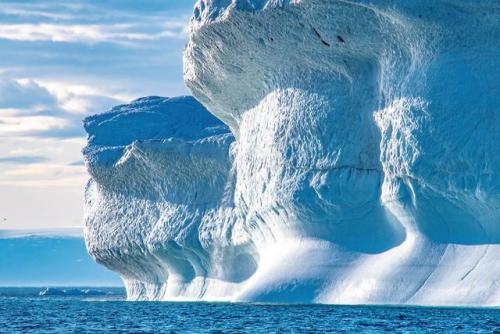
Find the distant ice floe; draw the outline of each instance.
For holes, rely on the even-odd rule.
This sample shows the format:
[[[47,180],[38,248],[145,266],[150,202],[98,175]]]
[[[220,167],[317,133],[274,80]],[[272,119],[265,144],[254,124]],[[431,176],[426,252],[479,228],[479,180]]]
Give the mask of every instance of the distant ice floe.
[[[58,238],[62,238],[66,237],[71,238],[82,238],[83,233],[82,227],[66,227],[62,228],[57,228],[25,229],[0,229],[0,239],[25,238],[29,237]]]
[[[382,1],[331,1],[199,0],[191,22],[191,38],[184,55],[184,78],[194,97],[171,98],[147,97],[85,120],[89,143],[83,154],[91,177],[86,193],[85,233],[88,250],[95,260],[123,276],[130,300],[209,300],[355,304],[500,305],[500,77],[500,12],[495,2],[458,0]]]
[[[105,296],[109,294],[108,292],[102,290],[94,289],[88,289],[70,288],[66,289],[56,288],[45,288],[39,292],[39,296],[44,297],[51,297],[55,296],[66,297],[92,297]]]

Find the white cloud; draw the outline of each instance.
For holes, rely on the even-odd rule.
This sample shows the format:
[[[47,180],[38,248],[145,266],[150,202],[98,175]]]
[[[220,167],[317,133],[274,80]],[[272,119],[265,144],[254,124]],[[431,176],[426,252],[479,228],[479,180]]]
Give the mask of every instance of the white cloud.
[[[65,176],[80,176],[85,173],[85,168],[81,166],[73,166],[66,164],[67,165],[43,163],[45,164],[30,164],[22,166],[19,166],[13,169],[7,170],[2,174],[9,176],[20,176],[24,177],[45,175],[54,177]]]
[[[4,157],[0,156],[0,164],[23,164],[27,165],[31,164],[40,163],[44,162],[48,160],[46,157],[37,155],[11,155]]]
[[[9,136],[26,137],[64,137],[83,136],[82,120],[86,115],[105,111],[116,105],[133,100],[133,96],[95,86],[90,86],[59,81],[20,78],[16,79],[3,79],[0,83],[0,137],[4,138]]]
[[[10,116],[4,117],[0,116],[0,136],[28,135],[34,133],[44,132],[56,129],[62,129],[70,125],[69,120],[60,117],[46,116]]]
[[[65,188],[82,189],[88,179],[88,175],[83,165],[72,163],[82,158],[81,149],[85,143],[85,139],[67,139],[63,140],[55,139],[21,139],[5,138],[5,140],[0,140],[0,159],[4,158],[4,163],[0,165],[0,188],[13,187],[17,189],[24,188],[37,188],[45,190],[64,187]],[[13,150],[13,143],[17,147]]]
[[[11,160],[13,165],[16,159],[24,157],[39,157],[44,158],[43,164],[66,166],[82,159],[81,149],[86,145],[86,140],[82,138],[60,139],[62,138],[38,138],[16,137],[2,137],[0,140],[0,159],[7,161]],[[4,174],[6,166],[0,167],[0,182],[5,176]],[[16,164],[21,167],[27,163],[20,161]],[[33,158],[31,161],[26,161],[30,164],[36,163]],[[7,177],[8,180],[13,177]]]
[[[29,109],[36,108],[39,106],[52,106],[56,101],[56,100],[47,89],[41,86],[32,80],[22,80],[4,79],[0,81],[0,108],[11,109]]]
[[[47,154],[49,153],[52,155],[59,154],[63,153],[63,152],[62,148],[58,147],[48,147],[45,145],[42,147],[36,146],[38,147],[34,148],[19,147],[9,150],[11,151],[7,151],[8,156],[9,155],[16,156],[37,155]],[[24,143],[20,141],[19,140],[18,144],[23,145]]]
[[[8,116],[12,117],[14,116],[21,115],[25,110],[26,109],[14,108],[0,108],[0,116],[6,117]],[[1,121],[0,123],[1,125]]]
[[[75,18],[75,16],[67,14],[57,13],[42,10],[38,9],[31,9],[23,7],[17,6],[6,6],[0,9],[0,14],[8,16],[14,16],[28,18],[40,18],[56,20],[70,20]]]
[[[145,31],[143,26],[132,24],[53,24],[49,23],[31,24],[24,23],[6,24],[0,24],[0,39],[28,42],[74,42],[91,44],[104,42],[125,44],[133,42],[144,41],[152,41],[166,38],[181,39],[186,39],[186,23],[183,19],[182,21],[173,21],[165,23],[161,28],[154,31]],[[148,30],[152,28],[148,26]]]
[[[98,87],[93,87],[79,84],[73,84],[65,82],[44,80],[39,80],[35,79],[34,81],[40,86],[44,88],[57,99],[60,108],[70,113],[84,114],[100,112],[99,108],[108,107],[108,108],[114,105],[132,100],[134,97],[130,95],[114,92]]]
[[[40,187],[44,188],[61,187],[83,187],[88,179],[88,174],[87,174],[84,166],[65,164],[67,165],[48,163],[32,163],[34,164],[19,165],[12,168],[4,170],[0,178],[0,186],[31,187]]]
[[[0,158],[4,160],[0,167],[0,211],[9,217],[9,223],[20,226],[35,225],[69,224],[80,220],[84,186],[88,178],[83,165],[81,151],[86,142],[81,120],[84,116],[105,111],[114,106],[147,94],[167,95],[186,94],[182,81],[182,48],[187,36],[187,25],[194,0],[158,0],[144,2],[133,0],[77,0],[73,1],[55,0],[32,1],[14,0],[0,0]]]
[[[42,189],[59,188],[63,187],[68,188],[84,189],[85,185],[88,180],[88,175],[83,174],[78,177],[62,177],[55,179],[46,179],[42,178],[31,180],[6,180],[4,181],[0,180],[0,186],[4,187],[27,188],[38,188]]]

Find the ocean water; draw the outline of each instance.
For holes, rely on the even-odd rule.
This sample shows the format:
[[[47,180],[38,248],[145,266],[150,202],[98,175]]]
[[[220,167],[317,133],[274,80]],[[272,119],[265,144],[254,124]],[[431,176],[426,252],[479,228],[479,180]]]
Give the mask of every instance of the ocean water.
[[[377,306],[282,305],[209,303],[126,302],[123,289],[57,289],[23,288],[2,288],[0,292],[0,333],[384,333],[500,333],[500,309],[489,308],[440,308]]]

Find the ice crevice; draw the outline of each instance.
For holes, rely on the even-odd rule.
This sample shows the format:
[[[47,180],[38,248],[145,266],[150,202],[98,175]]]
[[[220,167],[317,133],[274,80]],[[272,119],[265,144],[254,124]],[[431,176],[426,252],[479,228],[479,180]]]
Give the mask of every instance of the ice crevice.
[[[163,98],[147,97],[85,119],[88,143],[83,153],[91,178],[86,190],[85,233],[88,250],[95,260],[122,275],[130,300],[206,300],[319,303],[406,303],[424,305],[500,305],[500,154],[500,134],[498,70],[500,66],[500,8],[496,2],[459,0],[380,1],[266,0],[198,0],[194,10],[189,41],[184,54],[184,79],[194,97]]]

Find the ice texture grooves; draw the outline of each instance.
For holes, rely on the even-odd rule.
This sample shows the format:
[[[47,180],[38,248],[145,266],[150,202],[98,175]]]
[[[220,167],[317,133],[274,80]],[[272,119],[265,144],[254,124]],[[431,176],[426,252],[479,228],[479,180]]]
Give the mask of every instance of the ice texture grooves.
[[[87,189],[85,231],[88,249],[95,260],[120,273],[126,283],[129,299],[347,303],[400,303],[434,305],[500,305],[500,77],[500,1],[437,0],[403,1],[245,0],[199,0],[193,12],[190,40],[184,55],[186,85],[209,112],[192,98],[145,98],[85,120],[90,145],[85,149],[86,161],[92,178]]]

